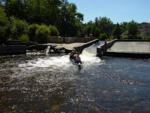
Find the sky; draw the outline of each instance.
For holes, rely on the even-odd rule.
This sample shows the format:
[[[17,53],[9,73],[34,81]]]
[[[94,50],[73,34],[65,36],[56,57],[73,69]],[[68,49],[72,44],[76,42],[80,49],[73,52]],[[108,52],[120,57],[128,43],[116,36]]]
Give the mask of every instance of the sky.
[[[150,22],[150,0],[67,0],[71,3],[75,3],[77,5],[78,11],[78,12],[82,12],[80,13],[84,14],[84,22],[87,22],[91,20],[95,20],[95,17],[106,17],[110,18],[114,23],[120,22],[118,23],[124,22],[128,22],[133,20],[139,23],[146,22]]]

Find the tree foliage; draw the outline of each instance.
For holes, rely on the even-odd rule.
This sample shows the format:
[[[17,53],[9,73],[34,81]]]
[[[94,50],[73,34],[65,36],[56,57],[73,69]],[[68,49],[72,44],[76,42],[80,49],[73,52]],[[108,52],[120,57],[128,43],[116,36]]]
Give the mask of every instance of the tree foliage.
[[[63,0],[61,7],[60,16],[60,21],[59,25],[61,25],[57,28],[59,28],[60,32],[63,36],[76,36],[80,30],[79,30],[81,26],[81,24],[80,24],[83,19],[83,15],[82,14],[77,12],[77,8],[75,4],[71,3],[70,4],[67,0]]]
[[[23,34],[27,34],[28,32],[28,23],[27,22],[23,20],[17,19],[15,17],[11,17],[10,19],[11,27],[10,29],[11,33],[11,38],[15,40],[16,40]]]
[[[38,29],[39,25],[37,24],[32,24],[28,26],[29,32],[28,33],[30,41],[36,41],[36,30]]]
[[[12,16],[22,19],[26,20],[27,22],[31,24],[35,23],[40,24],[53,25],[57,27],[60,32],[61,35],[64,36],[73,36],[77,35],[81,33],[81,28],[82,24],[81,23],[83,20],[83,14],[82,14],[79,12],[77,12],[77,8],[75,4],[71,3],[70,3],[66,0],[7,0],[6,5],[6,10],[7,14],[9,17]]]
[[[0,4],[0,43],[5,42],[10,36],[12,40],[20,40],[20,39],[25,41],[29,40],[30,41],[35,41],[41,43],[47,42],[48,38],[50,35],[54,36],[58,36],[59,35],[67,37],[72,36],[72,37],[76,36],[80,37],[81,36],[89,36],[100,37],[102,40],[110,38],[115,38],[119,39],[124,38],[142,38],[138,31],[138,24],[134,21],[114,24],[113,23],[109,18],[105,17],[96,17],[94,21],[90,21],[84,24],[83,22],[84,16],[83,14],[77,11],[77,6],[73,3],[71,3],[67,0],[7,0],[4,6]]]
[[[5,12],[4,13],[4,9],[0,7],[0,44],[3,43],[8,39],[9,35],[9,22]]]
[[[44,25],[39,26],[35,33],[36,37],[36,41],[39,43],[46,43],[48,41],[48,37],[49,37],[51,33],[48,26],[47,26],[43,24]]]
[[[19,39],[21,41],[25,42],[29,42],[30,40],[29,41],[29,36],[27,34],[23,34]]]
[[[121,38],[121,35],[122,33],[120,25],[119,26],[118,22],[113,31],[113,34],[114,38],[119,39]]]
[[[51,36],[58,36],[59,34],[59,33],[58,29],[54,26],[50,25],[49,27],[50,33],[51,31]]]
[[[103,40],[108,39],[107,34],[105,33],[101,33],[100,36],[100,40]]]
[[[90,35],[88,34],[93,34],[94,37],[99,37],[100,33],[104,33],[108,36],[106,37],[110,37],[112,33],[113,29],[113,25],[112,21],[108,18],[104,17],[98,17],[100,18],[95,18],[95,21],[93,22],[91,21],[87,23],[85,29],[84,30],[85,34]]]
[[[110,37],[112,33],[113,28],[113,24],[111,20],[109,18],[103,17],[104,18],[99,18],[99,21],[98,26],[100,27],[100,31],[103,33],[106,33],[107,37]]]
[[[132,39],[136,38],[138,31],[138,24],[136,22],[132,21],[128,24],[128,38]]]

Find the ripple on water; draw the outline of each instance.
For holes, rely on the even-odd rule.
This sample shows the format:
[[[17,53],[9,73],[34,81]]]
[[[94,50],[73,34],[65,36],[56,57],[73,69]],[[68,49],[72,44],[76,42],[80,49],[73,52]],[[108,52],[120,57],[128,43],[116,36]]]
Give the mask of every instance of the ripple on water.
[[[77,66],[73,65],[69,60],[69,55],[59,56],[41,56],[30,58],[14,58],[1,62],[2,66],[0,66],[0,96],[1,100],[0,103],[1,107],[0,112],[4,112],[6,109],[9,112],[16,110],[16,112],[79,112],[91,112],[96,113],[100,112],[104,113],[109,112],[113,112],[117,113],[124,112],[149,112],[150,102],[149,94],[150,90],[150,80],[149,76],[150,70],[149,64],[150,64],[149,60],[137,60],[118,58],[107,58],[103,60],[99,59],[89,52],[94,50],[91,48],[90,50],[82,51],[81,58],[83,62],[83,66],[81,70],[78,70]],[[8,69],[13,71],[13,73],[5,72]],[[4,75],[7,74],[7,76]]]

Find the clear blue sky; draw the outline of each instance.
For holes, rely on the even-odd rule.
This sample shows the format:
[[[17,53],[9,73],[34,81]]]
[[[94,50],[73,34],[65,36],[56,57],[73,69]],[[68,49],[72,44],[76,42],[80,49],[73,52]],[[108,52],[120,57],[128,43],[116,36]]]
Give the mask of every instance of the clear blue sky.
[[[150,0],[67,0],[71,3],[75,3],[77,5],[78,11],[84,14],[84,22],[88,22],[88,21],[96,19],[94,18],[97,17],[103,17],[105,16],[109,18],[115,23],[119,22],[124,22],[124,21],[128,22],[132,20],[136,20],[135,21],[140,23],[143,22],[150,22]]]

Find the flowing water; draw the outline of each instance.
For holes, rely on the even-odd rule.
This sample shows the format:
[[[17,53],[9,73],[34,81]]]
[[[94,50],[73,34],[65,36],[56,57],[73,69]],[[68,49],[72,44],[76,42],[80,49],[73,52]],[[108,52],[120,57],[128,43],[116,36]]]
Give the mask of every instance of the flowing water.
[[[55,56],[16,56],[6,57],[0,58],[0,113],[146,113],[150,112],[150,60],[143,60],[120,58],[113,58],[109,57],[102,59],[96,57],[96,47],[100,44],[96,44],[84,50],[81,55],[81,58],[83,62],[82,69],[78,70],[78,66],[72,64],[69,59],[69,55]]]

